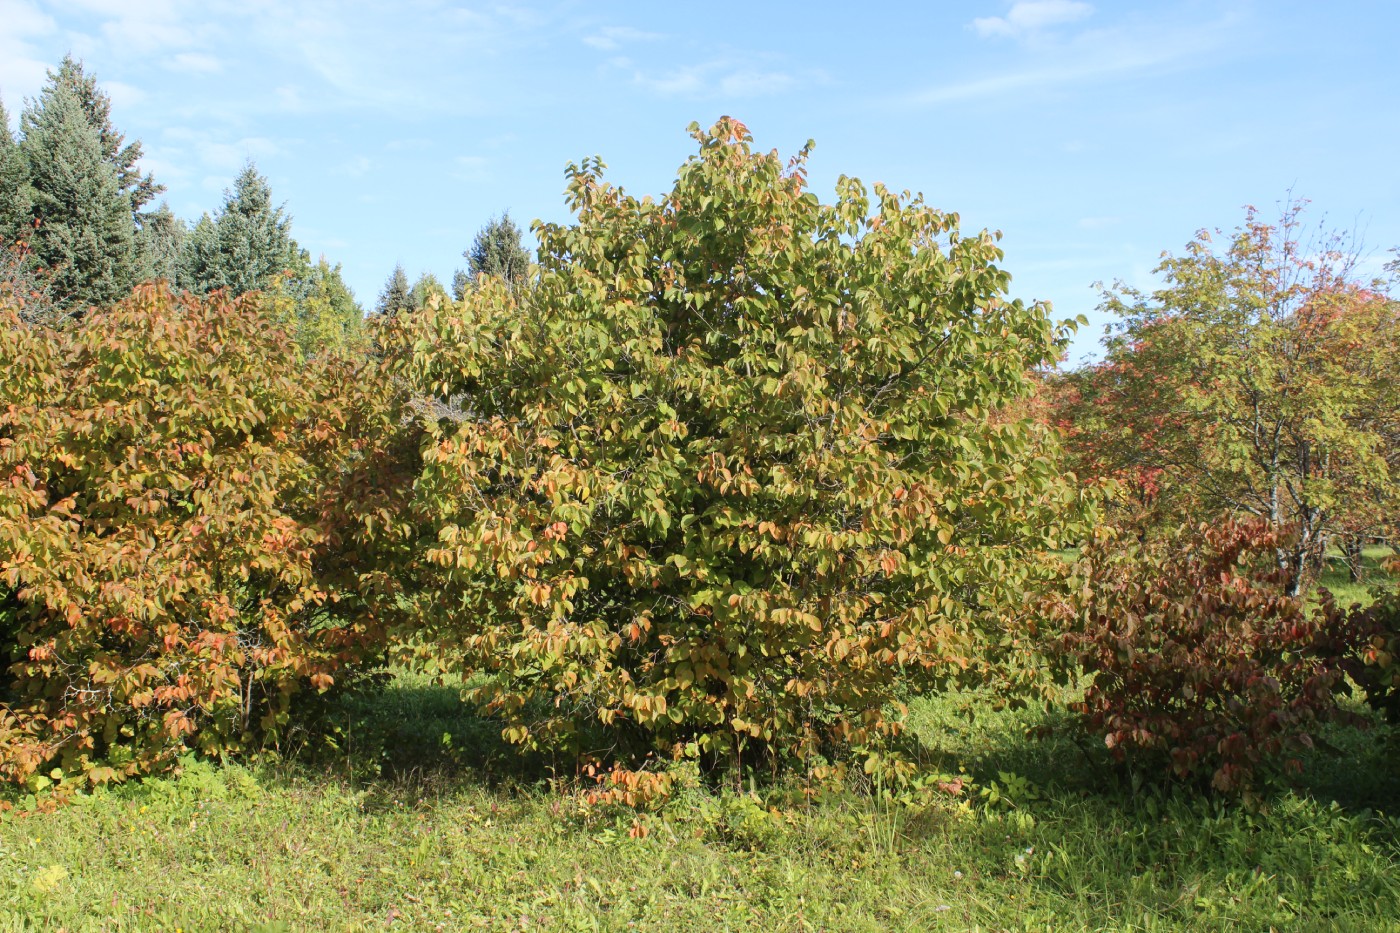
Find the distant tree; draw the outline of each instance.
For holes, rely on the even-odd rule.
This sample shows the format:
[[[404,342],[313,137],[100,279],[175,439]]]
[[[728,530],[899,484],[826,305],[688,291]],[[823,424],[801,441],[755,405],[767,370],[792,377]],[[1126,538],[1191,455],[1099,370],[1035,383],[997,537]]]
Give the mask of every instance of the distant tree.
[[[201,275],[208,262],[217,252],[217,237],[214,219],[205,212],[183,236],[177,268],[176,284],[182,289],[194,292],[200,292]]]
[[[462,301],[469,290],[471,281],[470,277],[466,271],[459,269],[454,272],[452,283],[452,298],[456,301]]]
[[[382,315],[392,315],[405,310],[412,310],[414,306],[406,275],[401,264],[395,267],[377,301],[375,311]]]
[[[140,277],[142,281],[164,280],[173,284],[179,280],[181,255],[187,233],[185,225],[163,202],[158,209],[143,216],[141,225],[136,234],[136,242],[140,265]]]
[[[278,288],[278,294],[290,300],[294,339],[303,355],[309,357],[328,351],[356,351],[364,348],[366,341],[363,310],[343,278],[341,264],[332,266],[323,255],[313,265],[306,250],[299,250],[292,276]]]
[[[1067,442],[1083,472],[1120,479],[1148,534],[1154,527],[1214,519],[1222,513],[1260,518],[1278,535],[1276,558],[1287,595],[1303,592],[1330,542],[1393,528],[1400,501],[1400,458],[1395,415],[1400,403],[1400,308],[1380,282],[1361,281],[1354,272],[1355,251],[1332,234],[1313,241],[1301,237],[1300,204],[1290,203],[1277,224],[1264,223],[1252,209],[1219,251],[1210,232],[1202,231],[1181,256],[1167,256],[1157,268],[1166,284],[1150,296],[1121,285],[1107,291],[1101,308],[1121,318],[1101,364],[1069,377],[1062,420],[1076,427]]]
[[[430,272],[424,272],[416,281],[410,291],[410,301],[413,308],[417,309],[425,307],[430,297],[436,294],[445,300],[448,296],[448,292],[439,280]]]
[[[462,254],[468,261],[468,279],[473,280],[482,275],[493,276],[502,279],[512,287],[524,281],[530,264],[530,255],[522,245],[522,233],[506,213],[499,219],[492,219],[478,233],[471,248]]]
[[[285,271],[296,262],[297,250],[290,236],[291,219],[285,215],[283,206],[273,207],[269,184],[250,160],[236,179],[233,188],[225,191],[225,203],[216,218],[202,218],[186,241],[182,259],[182,286],[201,293],[224,288],[233,296],[268,287],[273,276]]]
[[[137,258],[131,196],[122,190],[119,168],[107,158],[99,127],[90,120],[78,89],[51,72],[49,83],[22,113],[19,150],[25,166],[25,193],[33,232],[28,238],[34,261],[52,271],[53,292],[58,303],[71,308],[109,303],[123,297],[137,278]]]
[[[8,114],[0,100],[0,246],[12,246],[27,235],[32,216],[23,156],[9,126]]]
[[[139,223],[143,207],[165,190],[165,186],[156,184],[151,173],[142,174],[137,165],[142,155],[142,147],[139,140],[124,145],[126,137],[113,126],[110,118],[111,98],[98,88],[95,76],[86,74],[82,63],[67,55],[56,74],[50,73],[51,82],[71,88],[77,97],[91,125],[97,129],[104,159],[117,170],[119,190],[129,198],[134,219]]]

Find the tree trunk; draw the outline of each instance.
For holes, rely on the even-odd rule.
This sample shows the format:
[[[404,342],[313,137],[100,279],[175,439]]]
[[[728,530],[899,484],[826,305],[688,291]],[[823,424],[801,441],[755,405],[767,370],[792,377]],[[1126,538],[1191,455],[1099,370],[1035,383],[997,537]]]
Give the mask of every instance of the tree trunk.
[[[1354,583],[1361,582],[1363,574],[1363,552],[1364,540],[1361,536],[1349,535],[1343,538],[1342,544],[1344,555],[1348,568],[1350,581]]]

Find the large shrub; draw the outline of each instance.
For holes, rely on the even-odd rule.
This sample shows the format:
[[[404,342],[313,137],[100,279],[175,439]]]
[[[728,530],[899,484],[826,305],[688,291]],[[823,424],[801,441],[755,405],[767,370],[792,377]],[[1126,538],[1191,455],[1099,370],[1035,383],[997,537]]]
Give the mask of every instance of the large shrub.
[[[1311,745],[1318,724],[1336,713],[1335,693],[1343,687],[1345,660],[1352,639],[1343,619],[1306,612],[1300,600],[1281,594],[1272,556],[1280,541],[1261,523],[1226,522],[1186,529],[1144,544],[1099,541],[1086,549],[1078,569],[1081,595],[1061,640],[1062,650],[1089,678],[1083,700],[1074,705],[1085,728],[1102,739],[1118,760],[1132,760],[1184,780],[1205,780],[1221,791],[1248,790],[1259,773],[1297,767],[1296,752]]]
[[[382,648],[383,613],[397,584],[376,564],[376,538],[395,515],[393,442],[400,417],[369,362],[328,357],[306,364],[263,300],[176,297],[162,287],[141,287],[130,299],[59,331],[26,326],[10,306],[0,312],[0,533],[0,635],[6,655],[0,690],[0,773],[19,780],[52,763],[98,782],[158,767],[185,746],[225,753],[285,725],[291,696],[301,690],[328,688]]]
[[[877,186],[874,210],[861,183],[842,177],[831,205],[806,190],[804,152],[790,162],[752,151],[745,127],[726,118],[708,132],[692,128],[699,145],[667,196],[639,200],[604,182],[598,160],[569,169],[568,199],[577,223],[536,226],[541,259],[532,288],[511,290],[486,279],[458,305],[439,304],[396,322],[390,341],[412,383],[438,402],[428,407],[418,505],[437,532],[435,591],[423,609],[459,663],[482,674],[471,694],[504,721],[506,738],[537,747],[618,757],[645,752],[699,755],[712,766],[812,762],[845,748],[871,748],[900,727],[898,692],[976,671],[1025,645],[1034,591],[1055,572],[1042,555],[1061,541],[1074,491],[1064,483],[1045,432],[1004,408],[1029,394],[1029,372],[1056,359],[1061,335],[1043,306],[1010,301],[994,234],[962,235],[957,218]]]

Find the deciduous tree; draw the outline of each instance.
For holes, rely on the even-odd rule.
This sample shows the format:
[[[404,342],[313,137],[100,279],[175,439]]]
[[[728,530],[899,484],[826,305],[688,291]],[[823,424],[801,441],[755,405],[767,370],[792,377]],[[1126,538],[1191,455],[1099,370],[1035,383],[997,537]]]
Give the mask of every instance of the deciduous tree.
[[[576,223],[539,225],[540,277],[528,291],[488,278],[462,302],[397,318],[383,338],[417,391],[458,406],[424,407],[424,469],[418,481],[420,519],[434,531],[421,617],[457,663],[482,674],[470,694],[504,722],[508,740],[583,753],[594,729],[617,754],[697,755],[714,766],[814,764],[859,750],[868,762],[901,726],[900,691],[986,674],[995,659],[1017,654],[1031,640],[1033,594],[1061,573],[1045,552],[1081,532],[1076,494],[1055,461],[1053,436],[1027,418],[1000,415],[1030,393],[1030,371],[1057,358],[1062,337],[1044,305],[1009,300],[995,235],[961,233],[957,217],[877,185],[873,204],[860,182],[843,177],[830,205],[806,189],[806,150],[790,162],[753,150],[747,129],[728,117],[707,131],[692,127],[700,151],[681,167],[675,189],[659,198],[633,198],[605,181],[597,159],[569,168],[568,197]]]
[[[1289,594],[1301,593],[1331,537],[1377,532],[1380,522],[1395,515],[1400,461],[1394,426],[1400,401],[1400,314],[1381,283],[1361,281],[1354,271],[1354,252],[1336,237],[1304,240],[1298,204],[1290,204],[1277,224],[1264,223],[1253,210],[1219,250],[1215,234],[1203,231],[1181,256],[1167,256],[1157,269],[1165,285],[1150,295],[1120,285],[1106,292],[1102,307],[1120,317],[1103,363],[1066,380],[1062,421],[1072,429],[1071,443],[1085,472],[1117,477],[1160,524],[1200,520],[1222,513],[1256,516],[1281,532],[1277,558]]]

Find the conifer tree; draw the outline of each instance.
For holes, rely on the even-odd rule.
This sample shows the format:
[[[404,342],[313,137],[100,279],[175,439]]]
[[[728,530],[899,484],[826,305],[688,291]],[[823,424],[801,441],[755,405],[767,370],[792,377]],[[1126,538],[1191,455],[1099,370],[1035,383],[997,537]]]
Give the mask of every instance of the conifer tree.
[[[90,124],[97,129],[105,161],[113,165],[117,172],[119,189],[130,198],[134,219],[139,222],[142,208],[165,190],[165,186],[156,184],[150,172],[142,175],[137,164],[142,155],[142,146],[139,140],[124,145],[126,137],[113,126],[110,118],[111,98],[98,88],[95,76],[85,73],[82,62],[74,60],[70,54],[64,58],[57,73],[50,73],[50,82],[69,87],[76,95]]]
[[[454,272],[451,293],[454,300],[461,302],[469,290],[471,279],[466,271],[459,269]]]
[[[296,270],[295,278],[288,283],[288,292],[294,292],[294,336],[301,351],[308,357],[327,351],[352,351],[365,346],[364,313],[343,277],[341,264],[331,265],[323,255],[313,266],[306,251],[301,251],[301,267]]]
[[[225,203],[216,218],[203,217],[187,238],[181,264],[181,286],[201,293],[223,288],[234,296],[267,287],[272,277],[295,264],[297,249],[289,234],[291,219],[285,216],[283,206],[273,207],[268,183],[250,160],[235,181],[233,188],[225,191]]]
[[[20,149],[10,129],[8,113],[0,100],[0,248],[9,248],[25,236],[31,216],[30,204],[26,184],[26,173]]]
[[[436,294],[444,299],[448,297],[448,292],[437,277],[430,272],[424,272],[416,281],[409,293],[409,300],[412,308],[417,309],[425,307],[430,297]]]
[[[469,279],[474,280],[482,274],[501,278],[512,287],[524,281],[530,262],[530,254],[522,246],[520,230],[506,213],[498,220],[493,218],[478,233],[471,248],[462,254],[468,261]]]
[[[166,203],[162,202],[158,209],[144,215],[136,237],[137,250],[139,255],[140,278],[144,281],[164,280],[173,284],[178,281],[183,246],[187,233],[184,223],[175,216]]]
[[[90,121],[76,89],[52,73],[48,84],[22,114],[19,150],[24,164],[30,221],[35,227],[28,241],[36,263],[51,270],[54,295],[60,304],[71,308],[114,301],[124,295],[136,278],[135,230],[130,196],[122,190],[118,167],[107,159],[99,128]]]
[[[392,315],[404,310],[412,310],[414,306],[404,267],[400,264],[395,267],[378,299],[376,306],[376,312],[382,315]]]

